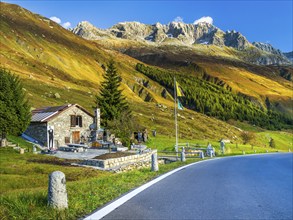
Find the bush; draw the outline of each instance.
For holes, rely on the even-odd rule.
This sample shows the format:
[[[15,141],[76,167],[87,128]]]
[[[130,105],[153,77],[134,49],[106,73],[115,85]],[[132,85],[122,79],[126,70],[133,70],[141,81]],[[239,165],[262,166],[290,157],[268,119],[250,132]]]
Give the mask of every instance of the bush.
[[[250,142],[255,139],[256,135],[255,137],[255,134],[252,132],[245,131],[241,133],[241,136],[243,140],[243,143],[246,144]]]
[[[271,138],[269,144],[270,147],[272,148],[276,148],[276,146],[275,142],[273,138]]]

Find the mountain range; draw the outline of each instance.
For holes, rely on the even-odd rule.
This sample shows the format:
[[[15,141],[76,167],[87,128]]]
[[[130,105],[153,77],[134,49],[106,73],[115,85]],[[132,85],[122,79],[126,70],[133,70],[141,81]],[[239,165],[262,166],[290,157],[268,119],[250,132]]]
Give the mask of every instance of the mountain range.
[[[225,32],[213,25],[205,22],[194,24],[186,24],[182,22],[170,22],[169,24],[165,25],[158,23],[153,25],[149,25],[138,22],[121,22],[108,29],[103,30],[96,27],[87,21],[84,21],[79,23],[76,27],[72,29],[72,32],[88,40],[97,40],[113,38],[113,37],[138,41],[149,43],[154,43],[158,45],[164,44],[168,44],[188,46],[192,46],[196,44],[207,45],[215,45],[221,47],[231,47],[237,50],[253,54],[245,60],[253,63],[265,65],[272,64],[281,65],[292,64],[290,60],[279,50],[267,43],[256,42],[250,43],[240,32],[232,31],[227,31]]]
[[[72,30],[68,30],[47,18],[29,11],[17,5],[9,4],[1,2],[0,43],[1,48],[0,57],[1,68],[7,69],[21,78],[30,102],[33,108],[68,103],[78,103],[91,111],[103,79],[104,67],[113,58],[122,79],[121,87],[133,112],[135,120],[149,129],[157,129],[158,133],[172,137],[174,133],[174,106],[172,80],[175,75],[186,93],[186,98],[183,102],[185,109],[180,113],[179,120],[180,133],[181,137],[216,140],[224,137],[234,140],[240,137],[240,130],[233,125],[233,121],[247,121],[257,115],[266,117],[250,123],[267,122],[266,126],[279,120],[290,125],[290,121],[282,117],[292,116],[292,79],[293,69],[292,65],[282,53],[269,45],[261,43],[250,44],[243,35],[236,32],[224,32],[209,24],[190,25],[181,23],[164,25],[146,25],[135,22],[127,23],[120,23],[107,30],[97,28],[87,22],[82,22]]]

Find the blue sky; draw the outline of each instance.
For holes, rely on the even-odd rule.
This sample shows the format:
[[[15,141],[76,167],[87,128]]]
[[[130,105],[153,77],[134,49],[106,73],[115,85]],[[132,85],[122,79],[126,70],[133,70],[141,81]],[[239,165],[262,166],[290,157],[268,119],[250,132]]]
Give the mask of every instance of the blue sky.
[[[250,0],[242,1],[215,1],[174,1],[169,1],[165,0],[157,1],[97,1],[65,0],[61,1],[47,0],[35,0],[31,1],[27,0],[18,1],[8,0],[3,1],[17,4],[35,13],[37,13],[49,18],[54,17],[59,18],[61,25],[74,27],[79,22],[85,20],[100,28],[107,28],[119,22],[128,21],[138,21],[143,23],[152,24],[158,22],[166,24],[178,17],[182,19],[186,23],[192,23],[196,20],[205,16],[211,17],[213,24],[224,31],[229,30],[235,30],[240,32],[251,42],[256,41],[269,43],[284,52],[288,52],[293,50],[292,35],[293,18],[292,11],[293,5],[292,0],[282,1],[254,1]]]

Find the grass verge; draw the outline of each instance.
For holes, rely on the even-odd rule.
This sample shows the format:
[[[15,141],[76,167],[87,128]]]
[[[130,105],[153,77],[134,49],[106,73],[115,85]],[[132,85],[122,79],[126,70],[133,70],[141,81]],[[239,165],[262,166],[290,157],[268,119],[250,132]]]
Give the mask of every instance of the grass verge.
[[[11,148],[0,148],[0,156],[0,216],[0,220],[21,219],[77,219],[93,211],[97,208],[133,189],[153,179],[162,174],[181,166],[201,160],[196,158],[189,159],[185,162],[175,162],[170,164],[160,165],[160,172],[151,172],[149,168],[114,174],[89,168],[85,168],[70,166],[71,160],[60,159],[46,155],[34,155],[31,151],[24,154],[20,154]],[[50,209],[47,205],[47,198],[48,176],[50,173],[57,170],[64,172],[66,176],[69,205],[69,209],[64,211],[58,211]],[[288,151],[288,147],[292,142],[290,136],[286,133],[279,134],[270,132],[271,133],[259,133],[259,139],[264,138],[265,142],[268,135],[273,137],[281,148],[276,149],[268,147],[262,147],[250,145],[236,144],[226,144],[226,154],[222,156],[242,154],[244,150],[246,154],[257,153],[284,151]],[[174,138],[159,135],[156,137],[151,137],[147,144],[151,148],[160,150],[173,150],[175,141]],[[180,139],[180,143],[184,143],[206,145],[209,140],[194,140]],[[32,148],[29,144],[16,137],[9,137],[9,139],[23,147]],[[221,156],[219,149],[219,142],[215,141],[209,141],[215,147],[217,154]]]
[[[52,164],[55,159],[53,157],[45,155],[34,155],[31,153],[26,153],[22,155],[10,148],[2,148],[0,151],[1,155],[0,162],[1,170],[0,181],[1,185],[0,198],[0,219],[40,219],[44,220],[49,219],[76,219],[93,211],[97,208],[123,194],[153,179],[162,174],[181,166],[197,161],[198,159],[189,159],[185,162],[176,162],[160,166],[159,172],[151,172],[149,168],[141,169],[128,172],[115,174],[96,170],[89,168],[74,167]],[[47,207],[47,197],[48,175],[55,170],[63,171],[66,175],[69,204],[69,209],[64,211],[58,212]],[[59,159],[57,164],[62,164]]]

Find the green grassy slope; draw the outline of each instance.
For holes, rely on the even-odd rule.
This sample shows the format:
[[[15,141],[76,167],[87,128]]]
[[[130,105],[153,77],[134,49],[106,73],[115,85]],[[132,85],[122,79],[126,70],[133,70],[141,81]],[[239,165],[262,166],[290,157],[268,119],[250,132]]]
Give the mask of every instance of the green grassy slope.
[[[0,41],[1,43],[1,66],[10,70],[21,77],[28,95],[29,100],[33,107],[37,107],[51,105],[59,105],[65,103],[78,103],[91,111],[94,104],[95,96],[98,92],[103,72],[101,65],[107,63],[109,59],[114,58],[117,64],[118,71],[121,73],[123,80],[122,88],[138,122],[149,129],[157,128],[159,133],[167,135],[174,135],[174,113],[172,97],[166,92],[166,99],[161,96],[162,92],[166,89],[134,69],[138,61],[128,56],[101,46],[94,42],[87,41],[75,35],[48,19],[32,13],[16,5],[1,3]],[[235,134],[239,137],[239,132],[228,124],[188,110],[183,112],[186,118],[179,122],[181,127],[180,131],[182,135],[191,138],[199,138],[206,137],[214,139],[218,139],[223,135],[230,138]],[[156,103],[160,103],[167,107],[169,111],[156,107]],[[226,132],[228,130],[234,131],[230,134]],[[56,93],[60,94],[60,98],[56,97]],[[148,100],[152,102],[144,102]]]
[[[21,77],[30,102],[34,108],[35,107],[68,103],[77,103],[92,111],[92,107],[102,79],[103,69],[101,65],[105,65],[112,57],[116,61],[118,70],[122,76],[122,87],[129,103],[134,112],[135,120],[150,130],[157,129],[158,133],[172,137],[174,133],[174,104],[171,95],[158,83],[152,80],[143,74],[135,70],[135,66],[139,61],[132,57],[117,51],[117,48],[125,48],[129,46],[129,41],[117,40],[101,42],[90,42],[79,37],[46,18],[32,13],[16,5],[1,3],[0,42],[1,51],[0,56],[0,66],[6,68]],[[179,118],[180,136],[190,139],[217,140],[223,137],[233,140],[240,138],[240,132],[237,128],[217,119],[200,114],[187,109],[179,114],[183,115]],[[180,65],[184,57],[174,64],[169,62],[161,63],[168,67],[186,74],[192,74],[190,66]],[[223,53],[225,58],[218,58],[220,66],[223,61],[228,69],[235,61],[234,55],[235,51],[226,49]],[[217,52],[211,57],[189,54],[192,58],[197,58],[206,64],[213,61]],[[147,48],[141,48],[140,42],[132,43],[133,48],[137,47],[141,49],[142,55]],[[170,54],[176,58],[176,50],[172,51],[173,46],[168,46]],[[220,75],[220,69],[214,68],[215,72]],[[166,108],[158,107],[157,103],[163,104]],[[161,96],[165,91],[166,97]],[[157,48],[157,50],[164,50],[164,48]]]
[[[54,103],[58,104],[62,102],[77,102],[88,108],[92,107],[95,94],[97,94],[102,77],[103,71],[102,65],[105,65],[112,57],[116,61],[119,71],[123,78],[125,93],[129,98],[143,101],[138,95],[145,96],[150,92],[148,88],[143,88],[144,91],[140,92],[128,90],[135,85],[140,89],[141,85],[140,81],[143,81],[145,77],[136,74],[135,67],[137,61],[132,58],[111,50],[104,49],[93,43],[80,38],[48,19],[32,13],[16,5],[1,3],[1,18],[0,29],[1,33],[0,37],[1,47],[1,67],[7,68],[21,77],[30,96],[30,102],[34,107],[38,107],[42,105],[50,105]],[[153,83],[152,91],[156,97],[164,89]],[[55,92],[61,94],[61,99],[54,99]]]
[[[214,82],[219,85],[228,86],[236,93],[240,93],[245,95],[264,107],[266,98],[270,100],[273,106],[276,110],[289,115],[293,113],[291,101],[292,91],[292,82],[293,66],[284,66],[280,67],[274,66],[261,66],[250,64],[245,62],[240,58],[245,55],[245,51],[238,51],[232,48],[226,47],[220,47],[212,45],[194,45],[194,47],[187,47],[175,45],[164,45],[157,46],[153,44],[147,44],[124,40],[117,40],[109,39],[109,42],[97,41],[102,45],[119,50],[145,63],[165,68],[174,70],[199,77]]]

